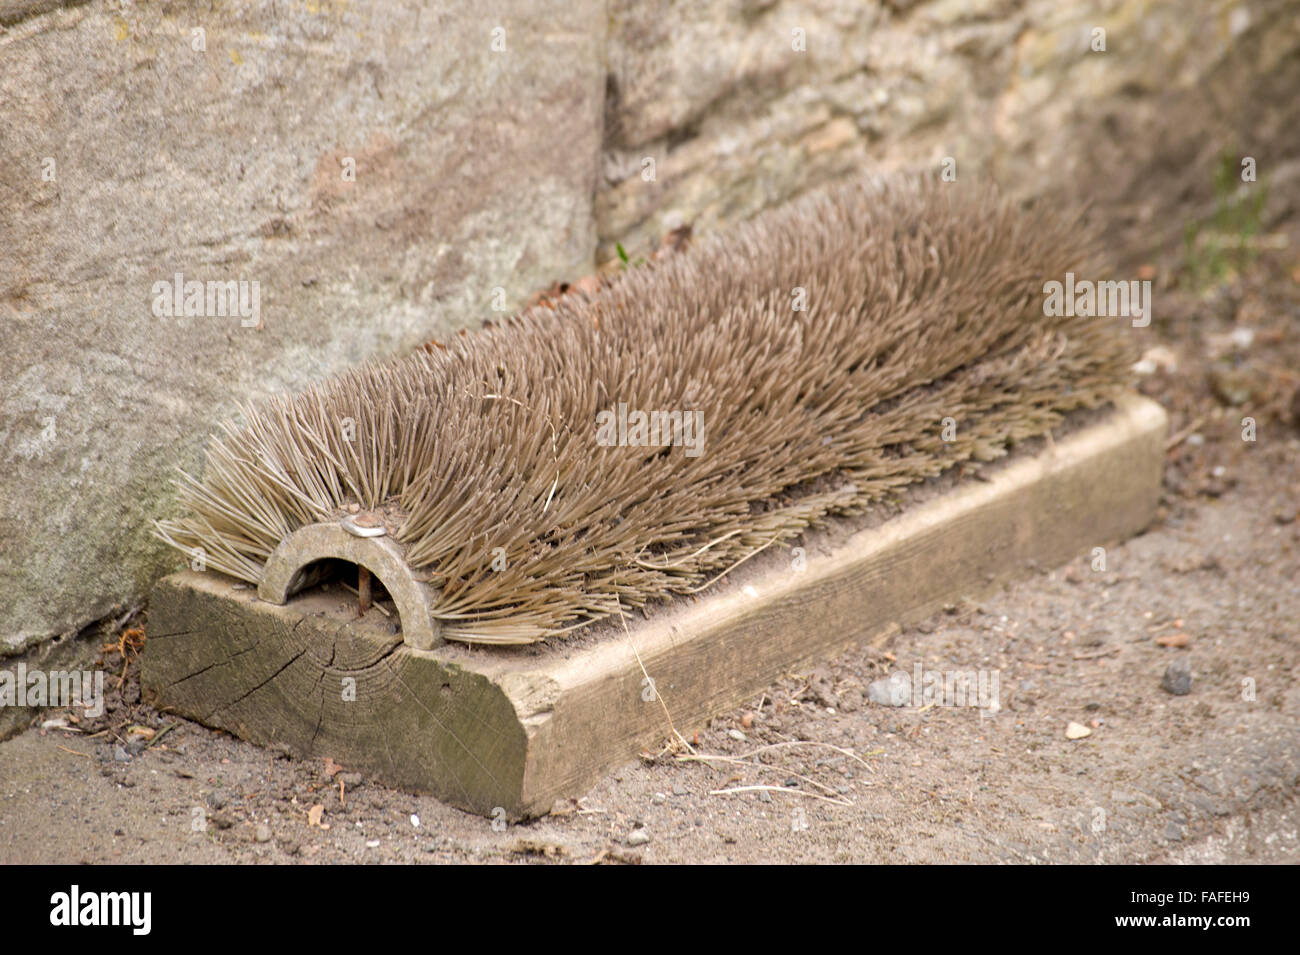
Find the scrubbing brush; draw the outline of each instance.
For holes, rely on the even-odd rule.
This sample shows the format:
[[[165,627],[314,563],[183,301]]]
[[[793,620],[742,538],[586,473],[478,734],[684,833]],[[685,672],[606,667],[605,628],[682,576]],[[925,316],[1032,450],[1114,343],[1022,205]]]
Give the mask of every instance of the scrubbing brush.
[[[1105,404],[1122,390],[1132,358],[1125,342],[1102,322],[1044,315],[1043,282],[1090,268],[1091,248],[1073,217],[1017,210],[987,190],[918,181],[862,179],[812,195],[645,267],[628,269],[594,297],[573,296],[397,361],[363,366],[303,391],[243,409],[246,425],[227,424],[211,442],[201,480],[183,473],[178,492],[187,515],[156,524],[161,537],[188,554],[200,547],[212,568],[256,584],[279,543],[302,525],[341,520],[358,510],[377,514],[404,549],[404,560],[439,588],[432,614],[449,640],[523,644],[668,596],[698,591],[739,562],[834,515],[857,513],[888,494],[971,459],[992,460],[1018,441],[1047,432],[1070,411]]]

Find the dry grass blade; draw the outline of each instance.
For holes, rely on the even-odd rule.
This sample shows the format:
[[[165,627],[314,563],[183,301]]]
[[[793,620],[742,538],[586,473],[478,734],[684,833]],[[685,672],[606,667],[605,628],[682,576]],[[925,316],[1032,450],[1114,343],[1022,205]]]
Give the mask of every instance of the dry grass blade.
[[[753,792],[774,792],[815,799],[841,806],[850,807],[854,804],[847,800],[825,796],[820,794],[788,787],[765,785],[749,785],[709,791],[709,795],[739,794]]]

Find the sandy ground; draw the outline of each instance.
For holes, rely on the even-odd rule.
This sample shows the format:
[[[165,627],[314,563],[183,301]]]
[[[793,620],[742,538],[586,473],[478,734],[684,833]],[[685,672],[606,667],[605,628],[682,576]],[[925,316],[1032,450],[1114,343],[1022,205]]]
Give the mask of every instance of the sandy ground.
[[[1153,368],[1140,387],[1169,407],[1174,424],[1160,513],[1149,531],[1108,552],[1105,570],[1094,570],[1089,554],[988,595],[966,598],[877,648],[857,647],[811,672],[793,674],[691,737],[695,754],[650,754],[611,773],[583,797],[532,823],[507,826],[378,785],[326,760],[295,761],[141,705],[134,661],[102,720],[65,729],[36,727],[0,746],[0,862],[717,862],[1300,863],[1300,374],[1300,270],[1293,254],[1279,254],[1217,292],[1166,291],[1163,323],[1142,334]],[[864,699],[869,682],[918,662],[930,669],[982,669],[1000,672],[1000,709],[884,707]],[[1191,669],[1190,692],[1177,696],[1161,686],[1168,667],[1183,662]],[[1256,441],[1242,441],[1242,417],[1256,419]],[[1091,731],[1084,739],[1066,738],[1071,721]],[[726,794],[717,791],[754,786],[780,787]],[[111,651],[105,661],[121,671],[122,657]]]

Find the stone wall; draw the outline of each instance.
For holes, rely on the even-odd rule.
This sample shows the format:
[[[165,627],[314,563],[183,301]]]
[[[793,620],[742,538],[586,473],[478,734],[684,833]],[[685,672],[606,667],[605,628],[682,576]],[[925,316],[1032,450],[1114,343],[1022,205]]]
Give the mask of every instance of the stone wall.
[[[1294,0],[1064,0],[824,0],[802,3],[779,0],[508,0],[490,14],[471,4],[304,2],[155,3],[0,0],[0,513],[0,654],[77,656],[79,629],[141,601],[152,581],[178,564],[149,534],[149,520],[169,511],[171,466],[197,467],[205,435],[243,401],[298,386],[368,358],[391,355],[491,315],[495,288],[508,309],[554,279],[577,277],[611,256],[617,241],[634,253],[684,221],[712,231],[852,170],[918,168],[937,174],[947,156],[960,177],[992,177],[1019,194],[1091,198],[1097,216],[1132,249],[1168,242],[1212,195],[1211,167],[1225,148],[1254,156],[1284,195],[1295,186],[1300,142],[1300,13]],[[259,282],[260,322],[246,328],[238,316],[156,316],[155,283],[185,280]]]
[[[7,1],[0,19],[0,321],[5,329],[0,371],[0,656],[73,631],[143,597],[153,580],[177,566],[176,557],[150,536],[150,520],[168,511],[173,465],[196,467],[205,435],[241,401],[303,384],[374,356],[394,354],[491,314],[493,288],[502,288],[509,306],[555,276],[589,269],[596,235],[591,198],[597,180],[604,88],[604,7],[593,0],[514,3],[499,22],[468,12],[440,12],[421,2],[28,5]],[[261,327],[245,327],[241,316],[158,317],[153,286],[178,274],[187,280],[259,282]],[[497,26],[504,27],[504,50],[492,49]]]
[[[989,176],[1022,196],[1054,195],[1093,202],[1108,228],[1139,227],[1149,245],[1165,243],[1212,193],[1210,172],[1223,149],[1237,150],[1294,187],[1300,148],[1300,5],[1294,0],[1028,0],[894,0],[882,4],[845,0],[797,3],[774,0],[612,0],[602,188],[596,208],[603,257],[618,240],[631,250],[683,221],[714,229],[853,169],[940,169],[946,156],[954,160],[958,177]],[[646,158],[654,159],[654,182],[642,174]]]

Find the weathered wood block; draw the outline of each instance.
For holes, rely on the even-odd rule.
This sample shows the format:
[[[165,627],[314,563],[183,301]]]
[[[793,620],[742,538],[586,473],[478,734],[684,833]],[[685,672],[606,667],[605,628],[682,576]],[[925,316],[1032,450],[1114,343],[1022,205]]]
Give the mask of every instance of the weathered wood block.
[[[793,669],[1013,576],[1029,565],[1051,565],[1138,532],[1150,521],[1159,497],[1167,420],[1158,404],[1128,396],[1103,417],[1030,454],[1022,452],[995,468],[989,480],[965,481],[873,528],[836,538],[832,547],[809,546],[804,570],[794,573],[788,560],[753,561],[696,600],[680,600],[628,625],[546,647],[410,647],[375,610],[358,620],[353,599],[343,591],[307,591],[279,606],[258,599],[254,590],[215,573],[182,572],[161,581],[153,593],[144,690],[156,704],[261,744],[284,743],[296,754],[324,756],[396,786],[432,793],[455,806],[489,815],[499,806],[512,818],[543,814],[558,797],[579,795],[603,773],[671,736],[665,710],[685,735]],[[648,673],[658,696],[646,691]]]

